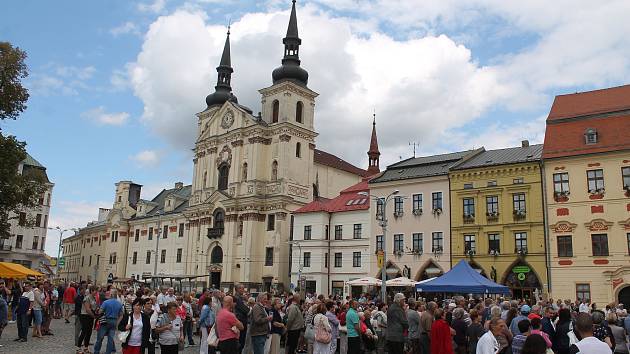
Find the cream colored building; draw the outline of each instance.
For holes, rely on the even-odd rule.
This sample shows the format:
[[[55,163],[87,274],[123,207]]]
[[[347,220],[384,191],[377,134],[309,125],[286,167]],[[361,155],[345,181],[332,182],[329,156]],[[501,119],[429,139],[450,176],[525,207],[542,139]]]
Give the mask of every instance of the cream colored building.
[[[548,117],[543,154],[550,257],[549,262],[553,297],[572,300],[585,298],[596,303],[600,309],[606,304],[616,301],[623,302],[627,309],[630,305],[630,176],[630,85],[608,89],[557,96]]]
[[[18,173],[25,175],[36,175],[45,181],[47,189],[39,199],[38,206],[22,212],[18,215],[10,215],[15,218],[10,221],[11,227],[10,229],[11,237],[7,239],[0,238],[0,261],[16,263],[23,265],[28,268],[36,269],[41,269],[49,262],[45,256],[45,246],[47,238],[47,230],[52,198],[52,191],[54,184],[49,181],[46,171],[46,168],[31,156],[27,154],[27,158],[18,165]]]
[[[62,281],[79,281],[79,271],[81,263],[81,258],[83,243],[83,236],[78,233],[64,239],[62,243],[62,252],[65,262],[64,266],[60,266],[59,274]]]
[[[198,114],[198,129],[194,152],[192,185],[184,187],[186,196],[172,190],[149,201],[139,200],[139,186],[129,182],[119,182],[115,202],[106,219],[81,230],[93,240],[101,240],[99,245],[89,246],[81,255],[83,267],[79,271],[79,278],[90,276],[101,284],[111,272],[114,278],[146,276],[154,272],[156,247],[158,258],[158,274],[177,274],[207,277],[207,284],[227,288],[238,282],[244,283],[251,291],[275,288],[281,290],[289,283],[289,235],[291,231],[290,213],[318,197],[334,197],[341,190],[359,182],[368,172],[352,165],[333,155],[315,148],[316,132],[314,128],[315,98],[319,95],[307,87],[308,73],[300,67],[297,19],[294,3],[286,36],[283,41],[285,48],[281,66],[272,72],[272,86],[261,89],[261,114],[253,115],[252,110],[239,104],[231,89],[231,54],[228,34],[219,66],[215,92],[206,97],[207,108]],[[159,245],[148,237],[150,229],[163,231],[166,226],[169,233],[165,241]],[[84,258],[88,253],[98,260],[89,267]],[[154,254],[147,264],[147,252]],[[269,256],[274,260],[270,263],[266,261]],[[136,232],[140,233],[136,242]]]
[[[450,269],[451,263],[450,200],[448,172],[450,168],[459,162],[477,154],[477,150],[467,151],[408,159],[392,165],[381,175],[371,180],[369,184],[371,196],[379,198],[387,196],[395,190],[400,192],[387,203],[385,213],[388,221],[387,236],[383,239],[381,227],[376,217],[382,207],[380,203],[372,207],[370,246],[370,275],[380,277],[381,271],[376,262],[376,252],[385,246],[386,270],[389,278],[405,276],[418,281],[441,275]]]

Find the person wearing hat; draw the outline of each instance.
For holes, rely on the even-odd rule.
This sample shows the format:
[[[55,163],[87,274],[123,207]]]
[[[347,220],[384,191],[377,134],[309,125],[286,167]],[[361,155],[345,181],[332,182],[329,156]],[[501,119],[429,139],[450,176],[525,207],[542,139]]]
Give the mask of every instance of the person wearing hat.
[[[531,310],[530,306],[526,304],[525,304],[521,307],[520,311],[520,315],[517,316],[511,321],[510,326],[510,330],[514,336],[521,334],[521,333],[518,327],[518,323],[523,320],[527,320]]]

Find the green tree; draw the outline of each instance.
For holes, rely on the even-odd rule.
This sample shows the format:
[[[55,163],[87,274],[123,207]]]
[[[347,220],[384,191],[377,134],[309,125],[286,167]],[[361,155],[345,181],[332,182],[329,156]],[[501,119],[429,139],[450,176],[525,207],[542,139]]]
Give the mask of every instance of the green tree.
[[[47,180],[43,171],[36,169],[26,169],[19,173],[19,164],[27,158],[26,143],[20,141],[14,136],[3,134],[0,126],[0,238],[10,238],[10,220],[18,218],[20,211],[38,206],[39,199],[47,188],[46,184]],[[28,90],[22,86],[22,80],[29,74],[25,63],[26,53],[20,49],[6,42],[0,42],[0,122],[9,119],[15,120],[26,108],[26,103],[29,97]],[[32,220],[26,220],[26,225],[32,224]]]

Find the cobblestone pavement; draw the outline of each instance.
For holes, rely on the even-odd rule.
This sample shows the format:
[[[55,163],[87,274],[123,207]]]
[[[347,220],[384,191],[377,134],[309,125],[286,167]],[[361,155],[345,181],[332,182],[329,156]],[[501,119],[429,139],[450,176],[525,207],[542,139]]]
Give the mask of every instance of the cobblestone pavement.
[[[31,337],[33,329],[29,329],[29,333],[28,342],[22,343],[13,341],[17,336],[17,328],[16,324],[8,324],[4,330],[0,339],[0,353],[23,354],[74,354],[76,349],[74,345],[74,316],[69,324],[65,324],[64,319],[54,320],[50,327],[55,336],[45,336],[42,338],[35,338]],[[197,345],[185,349],[183,353],[188,354],[199,353],[199,337],[195,337],[195,341]],[[93,344],[96,338],[96,333],[94,332],[91,339],[91,345],[90,350],[93,351]],[[121,353],[120,343],[117,341],[116,347],[117,353]],[[102,350],[104,351],[106,346],[106,338],[103,342]],[[160,352],[158,348],[157,353]]]

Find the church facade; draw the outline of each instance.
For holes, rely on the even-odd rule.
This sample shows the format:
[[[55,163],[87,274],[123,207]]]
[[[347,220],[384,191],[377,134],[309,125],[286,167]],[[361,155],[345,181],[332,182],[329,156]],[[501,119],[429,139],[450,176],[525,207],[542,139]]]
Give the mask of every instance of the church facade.
[[[133,239],[118,244],[126,244],[126,256],[116,258],[126,264],[110,267],[115,277],[147,277],[153,273],[208,276],[207,285],[228,288],[238,281],[253,290],[288,289],[290,269],[290,238],[292,218],[291,213],[318,197],[334,198],[340,191],[361,181],[369,173],[329,153],[316,149],[315,108],[317,93],[308,87],[308,72],[300,66],[299,51],[301,43],[298,33],[296,8],[294,1],[284,43],[284,55],[281,66],[272,71],[272,85],[259,90],[261,97],[260,114],[253,115],[252,110],[240,104],[231,87],[232,73],[229,30],[217,72],[215,91],[206,97],[206,109],[197,114],[198,128],[194,149],[192,185],[184,187],[187,194],[174,191],[171,210],[166,196],[157,196],[152,200],[139,200],[125,230],[119,234]],[[182,235],[183,240],[168,242],[169,232],[153,240],[148,240],[149,228],[161,231],[167,218],[174,235]],[[112,250],[104,248],[102,257],[106,257]],[[158,263],[158,271],[152,271],[153,262]],[[162,246],[156,244],[162,238]],[[110,214],[116,211],[115,204]]]

